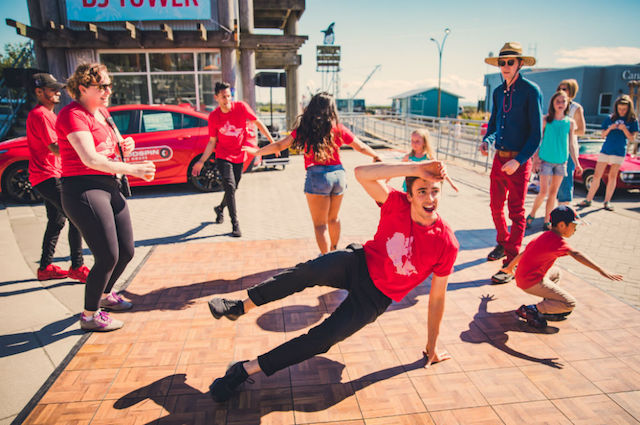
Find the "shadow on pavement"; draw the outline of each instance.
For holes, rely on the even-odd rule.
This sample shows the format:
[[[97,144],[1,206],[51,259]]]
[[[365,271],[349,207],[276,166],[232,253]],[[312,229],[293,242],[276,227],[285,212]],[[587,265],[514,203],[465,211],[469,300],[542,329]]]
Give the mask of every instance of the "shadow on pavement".
[[[164,423],[193,423],[197,417],[199,423],[216,423],[215,419],[222,415],[240,415],[244,425],[260,424],[262,417],[274,411],[287,411],[310,412],[323,411],[354,395],[356,390],[365,388],[373,383],[388,379],[403,373],[425,367],[426,359],[422,357],[414,362],[395,366],[368,374],[356,380],[331,385],[323,392],[324,397],[293,399],[292,407],[290,395],[283,399],[281,388],[252,388],[245,383],[240,386],[236,395],[226,402],[218,403],[212,400],[208,392],[204,393],[186,383],[187,378],[186,374],[176,374],[167,376],[148,385],[135,390],[123,396],[114,403],[113,407],[120,410],[129,408],[147,399],[151,400],[168,411],[168,415],[152,421],[146,425],[155,424],[158,420]],[[345,366],[341,363],[320,356],[307,360],[309,369],[318,370],[329,370],[340,376]],[[175,402],[175,397],[182,397],[181,402]],[[261,394],[255,396],[256,390],[261,390]],[[234,422],[227,416],[227,422]]]
[[[556,362],[557,358],[538,358],[518,351],[508,346],[507,342],[509,338],[508,333],[510,331],[531,333],[552,334],[559,332],[558,327],[547,326],[547,328],[538,330],[526,324],[517,318],[515,311],[510,311],[494,313],[488,313],[487,308],[489,302],[496,299],[492,295],[483,295],[478,310],[474,317],[473,321],[469,323],[469,330],[461,332],[460,339],[465,342],[476,344],[483,343],[487,343],[509,355],[522,359],[546,365],[560,370],[564,367],[562,363]]]
[[[67,329],[71,326],[76,325],[79,319],[79,315],[74,315],[49,324],[37,331],[33,332],[24,332],[7,335],[0,335],[0,357],[6,357],[43,347],[60,340],[75,335],[81,335],[85,333],[79,327],[75,326],[71,329]]]

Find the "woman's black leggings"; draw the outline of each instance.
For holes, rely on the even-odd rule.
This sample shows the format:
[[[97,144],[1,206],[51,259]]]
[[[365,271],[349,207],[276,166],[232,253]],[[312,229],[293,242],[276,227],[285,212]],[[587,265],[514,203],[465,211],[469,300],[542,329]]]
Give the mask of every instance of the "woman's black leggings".
[[[94,256],[94,264],[88,276],[85,289],[85,310],[94,311],[98,309],[101,295],[111,291],[115,283],[133,257],[134,253],[134,243],[132,227],[129,211],[126,201],[119,189],[119,182],[112,176],[85,176],[62,177],[62,205],[67,216],[79,230]]]

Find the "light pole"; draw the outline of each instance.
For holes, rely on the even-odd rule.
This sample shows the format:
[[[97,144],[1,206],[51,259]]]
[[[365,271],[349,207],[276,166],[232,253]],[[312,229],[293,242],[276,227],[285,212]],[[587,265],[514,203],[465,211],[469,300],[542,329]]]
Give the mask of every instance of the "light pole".
[[[445,42],[447,38],[451,31],[448,27],[444,29],[445,34],[442,40],[441,44],[435,39],[433,37],[429,39],[434,42],[438,48],[439,58],[439,63],[438,86],[438,90],[437,111],[437,117],[440,118],[441,114],[441,78],[442,58],[442,54],[444,47]]]

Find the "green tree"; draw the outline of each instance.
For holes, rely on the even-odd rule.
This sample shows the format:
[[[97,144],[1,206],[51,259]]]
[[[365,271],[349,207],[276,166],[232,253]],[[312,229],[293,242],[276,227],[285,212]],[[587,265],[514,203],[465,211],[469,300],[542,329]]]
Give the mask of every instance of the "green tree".
[[[32,45],[30,41],[26,41],[24,42],[6,43],[4,47],[4,53],[0,53],[0,69],[11,67],[15,61],[22,53],[26,48],[31,48]],[[32,50],[27,56],[25,60],[21,66],[23,68],[33,67],[35,64],[35,57]]]

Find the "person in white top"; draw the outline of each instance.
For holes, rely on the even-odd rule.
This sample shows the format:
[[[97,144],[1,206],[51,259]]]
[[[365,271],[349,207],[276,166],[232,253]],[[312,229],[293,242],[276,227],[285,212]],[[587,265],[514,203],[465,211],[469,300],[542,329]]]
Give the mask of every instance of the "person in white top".
[[[579,89],[578,82],[574,79],[565,79],[560,82],[556,91],[564,91],[568,96],[570,100],[569,108],[567,116],[575,121],[576,125],[571,142],[575,150],[579,156],[578,137],[584,135],[586,126],[584,116],[584,109],[580,104],[574,101],[576,95]],[[570,156],[567,163],[567,174],[562,181],[558,190],[557,199],[559,205],[569,205],[573,199],[574,184],[573,177],[576,165]]]

